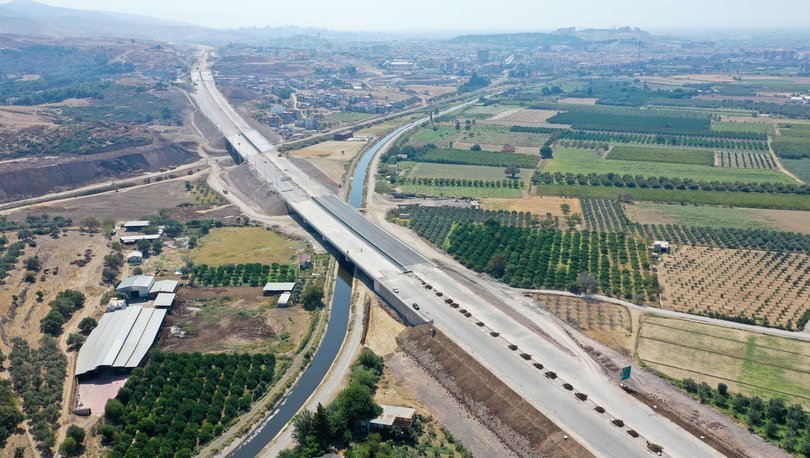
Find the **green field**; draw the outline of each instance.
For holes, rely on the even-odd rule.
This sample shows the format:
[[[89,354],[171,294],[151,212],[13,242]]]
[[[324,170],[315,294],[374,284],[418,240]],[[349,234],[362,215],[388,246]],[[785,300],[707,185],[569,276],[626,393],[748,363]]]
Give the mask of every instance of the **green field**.
[[[688,164],[708,166],[712,166],[714,162],[714,153],[707,150],[682,149],[617,145],[611,150],[606,159],[613,160],[648,162],[655,162],[681,164]]]
[[[489,180],[502,180],[508,176],[504,173],[506,168],[465,165],[458,165],[408,162],[403,161],[397,165],[409,171],[406,177],[421,178],[455,178]],[[522,180],[526,180],[530,179],[534,170],[532,169],[521,169],[521,173],[517,176]]]
[[[806,183],[810,183],[810,158],[806,159],[781,159],[781,161],[786,168],[801,179]]]
[[[522,197],[522,190],[510,188],[496,188],[474,187],[452,186],[433,186],[410,184],[402,184],[400,187],[404,193],[442,197],[468,197],[477,199],[486,198],[499,198],[518,199]]]
[[[420,129],[409,137],[408,143],[419,146],[429,144],[433,144],[440,148],[449,147],[451,142],[462,142],[474,144],[510,145],[514,146],[537,147],[538,151],[548,137],[544,134],[512,132],[506,126],[480,125],[472,125],[468,131],[461,122],[461,131],[456,131],[453,123],[432,124]]]
[[[810,158],[810,125],[804,124],[779,124],[780,135],[774,136],[773,141],[773,146],[777,153],[781,157],[794,159],[803,158]]]
[[[644,162],[620,160],[605,160],[600,158],[597,152],[592,150],[560,148],[554,151],[554,158],[543,166],[542,171],[552,173],[559,172],[563,173],[584,174],[594,173],[599,174],[637,175],[649,177],[689,178],[693,180],[732,182],[773,182],[791,183],[796,182],[789,177],[777,171],[760,169],[724,168],[690,164],[678,164],[654,162]]]
[[[749,133],[768,135],[772,135],[774,132],[773,126],[770,124],[750,122],[712,122],[709,129],[713,132]]]
[[[335,112],[329,114],[324,117],[324,121],[334,123],[351,123],[364,120],[375,115],[367,113],[345,112]]]
[[[643,219],[637,220],[631,216],[639,214],[643,215],[648,212],[661,216],[678,224],[689,226],[704,227],[750,229],[773,229],[772,221],[765,219],[759,210],[747,208],[731,208],[727,207],[666,204],[650,202],[636,202],[627,213],[633,221],[645,224],[650,222]]]
[[[547,195],[615,199],[619,196],[630,194],[638,201],[668,202],[677,203],[693,203],[707,205],[800,210],[810,211],[810,197],[797,194],[757,193],[751,193],[724,191],[674,190],[643,188],[637,188],[631,189],[620,187],[577,185],[544,184],[538,186],[538,195]]]
[[[534,168],[539,160],[539,156],[532,156],[520,154],[496,152],[446,149],[434,149],[430,150],[418,157],[418,162],[425,162],[445,164],[474,165],[496,167],[505,167],[514,166],[524,168]]]

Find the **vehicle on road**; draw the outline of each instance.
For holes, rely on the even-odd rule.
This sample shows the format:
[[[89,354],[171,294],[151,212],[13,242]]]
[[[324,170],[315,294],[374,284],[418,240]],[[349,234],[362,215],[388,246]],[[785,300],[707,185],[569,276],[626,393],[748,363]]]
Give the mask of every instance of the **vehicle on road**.
[[[419,310],[420,308],[420,307],[417,303],[413,303],[412,306],[415,310]]]
[[[398,288],[394,288],[392,289],[394,293],[399,293],[399,289]]]

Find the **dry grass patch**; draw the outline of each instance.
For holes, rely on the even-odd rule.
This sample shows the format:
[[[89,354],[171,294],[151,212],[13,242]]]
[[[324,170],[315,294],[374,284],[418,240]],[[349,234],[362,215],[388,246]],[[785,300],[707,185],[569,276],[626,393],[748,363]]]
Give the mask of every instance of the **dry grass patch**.
[[[629,354],[633,349],[632,334],[632,322],[630,313],[625,307],[611,303],[577,297],[538,294],[534,296],[542,306],[567,323],[582,331],[587,335],[619,351]]]
[[[549,213],[553,216],[563,217],[566,216],[562,211],[561,204],[567,204],[570,208],[569,214],[577,213],[582,214],[581,204],[579,199],[553,196],[529,196],[519,199],[503,199],[491,198],[483,199],[481,203],[482,208],[494,210],[521,211],[526,211],[538,216],[544,216]]]
[[[510,126],[517,125],[533,127],[540,126],[546,126],[548,119],[559,113],[559,111],[553,110],[518,109],[520,110],[511,110],[500,113],[486,120],[480,121],[481,124],[486,124]]]
[[[558,103],[564,104],[581,105],[595,105],[599,99],[595,98],[573,97],[567,97],[559,100],[558,99]]]
[[[230,227],[212,229],[209,234],[200,240],[198,245],[191,253],[191,257],[195,264],[206,264],[212,266],[231,264],[258,263],[267,264],[278,263],[282,264],[296,262],[295,255],[303,250],[303,242],[293,240],[282,234],[257,227]]]
[[[361,151],[366,144],[365,142],[357,141],[326,141],[324,142],[309,146],[302,149],[296,150],[289,153],[292,156],[311,158],[315,157],[320,158],[327,158],[340,161],[351,161],[357,153]]]

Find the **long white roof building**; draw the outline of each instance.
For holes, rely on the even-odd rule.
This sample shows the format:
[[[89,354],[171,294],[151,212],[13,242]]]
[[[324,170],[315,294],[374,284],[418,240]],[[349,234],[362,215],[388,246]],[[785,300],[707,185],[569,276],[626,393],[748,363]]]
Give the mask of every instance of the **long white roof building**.
[[[81,348],[77,359],[75,375],[81,375],[95,370],[101,367],[133,368],[138,366],[154,342],[166,314],[167,310],[163,309],[144,308],[139,306],[131,306],[126,309],[105,313],[100,320],[97,327],[93,330]]]

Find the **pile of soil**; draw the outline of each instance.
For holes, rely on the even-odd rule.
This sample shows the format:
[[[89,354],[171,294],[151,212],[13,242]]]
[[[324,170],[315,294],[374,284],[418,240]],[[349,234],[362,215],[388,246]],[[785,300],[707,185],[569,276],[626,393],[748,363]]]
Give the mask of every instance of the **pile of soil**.
[[[564,432],[555,424],[495,376],[438,330],[433,331],[430,324],[404,330],[397,338],[400,347],[437,380],[476,417],[494,433],[519,456],[592,457],[591,453],[573,439],[564,439]]]

